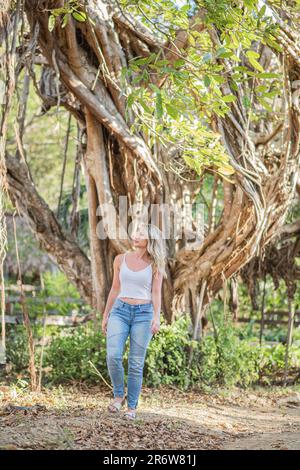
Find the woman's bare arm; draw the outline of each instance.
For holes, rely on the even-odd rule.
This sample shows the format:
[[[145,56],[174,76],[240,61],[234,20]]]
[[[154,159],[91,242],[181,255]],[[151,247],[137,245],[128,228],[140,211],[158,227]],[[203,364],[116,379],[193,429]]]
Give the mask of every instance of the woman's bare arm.
[[[154,318],[159,318],[160,316],[161,302],[161,289],[163,276],[159,271],[157,274],[153,276],[152,289],[152,299],[154,310]]]
[[[105,309],[103,315],[103,319],[107,319],[109,315],[111,309],[120,290],[120,281],[119,279],[120,263],[122,255],[120,254],[115,257],[113,265],[113,280],[112,284],[107,300]]]

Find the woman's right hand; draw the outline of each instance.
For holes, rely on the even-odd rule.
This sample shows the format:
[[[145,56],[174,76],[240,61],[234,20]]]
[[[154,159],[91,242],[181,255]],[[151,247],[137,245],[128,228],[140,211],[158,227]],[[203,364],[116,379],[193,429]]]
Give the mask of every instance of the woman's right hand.
[[[102,332],[105,336],[107,332],[107,327],[108,317],[104,316],[102,320]]]

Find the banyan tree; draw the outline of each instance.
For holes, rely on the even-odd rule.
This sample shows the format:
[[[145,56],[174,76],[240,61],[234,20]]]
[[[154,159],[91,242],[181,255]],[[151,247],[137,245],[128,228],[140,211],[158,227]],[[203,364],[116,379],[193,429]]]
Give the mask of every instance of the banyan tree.
[[[1,14],[2,74],[5,78],[5,101],[2,108],[1,132],[2,187],[6,187],[11,200],[28,222],[43,248],[77,287],[82,296],[101,313],[104,307],[112,277],[112,262],[115,255],[129,248],[128,239],[115,236],[99,239],[96,228],[103,215],[96,211],[99,206],[112,203],[116,209],[118,229],[124,222],[119,213],[119,196],[125,196],[129,208],[140,202],[150,208],[170,204],[199,203],[205,214],[203,239],[196,241],[197,210],[193,211],[187,234],[178,239],[172,234],[166,239],[168,259],[168,277],[163,284],[162,311],[169,322],[181,307],[192,315],[194,326],[226,281],[231,278],[256,255],[263,256],[265,246],[276,237],[283,223],[295,192],[299,167],[299,148],[300,46],[297,22],[299,15],[296,2],[282,2],[280,9],[275,2],[227,0],[184,2],[160,1],[156,2],[92,0],[81,1],[43,0],[7,1]],[[74,169],[82,155],[89,206],[90,256],[80,248],[74,235],[64,230],[55,214],[38,192],[32,179],[23,144],[24,121],[26,117],[26,98],[30,80],[43,103],[43,115],[53,108],[63,107],[78,123],[78,144],[74,162]],[[9,106],[21,72],[26,70],[14,150],[5,146]]]

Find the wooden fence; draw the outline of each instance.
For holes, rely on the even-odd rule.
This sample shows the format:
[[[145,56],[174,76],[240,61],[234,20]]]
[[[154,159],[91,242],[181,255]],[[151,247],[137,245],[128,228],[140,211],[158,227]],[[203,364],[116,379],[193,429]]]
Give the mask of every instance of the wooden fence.
[[[288,321],[289,313],[288,311],[280,310],[271,310],[269,311],[265,311],[264,314],[264,322],[263,320],[264,325],[288,325]],[[242,317],[237,320],[239,322],[246,323],[250,323],[248,322],[252,321],[255,323],[261,323],[261,319],[260,318],[254,319],[250,317],[242,318]],[[300,310],[296,310],[294,316],[294,325],[295,327],[300,326]]]
[[[46,316],[45,321],[47,325],[68,326],[73,326],[81,322],[82,318],[89,316],[83,311],[83,307],[87,303],[82,299],[68,297],[54,296],[50,296],[43,298],[34,296],[41,291],[40,287],[29,285],[23,285],[23,290],[26,294],[26,302],[31,305],[44,309]],[[5,322],[13,324],[22,324],[23,322],[20,299],[19,295],[8,295],[6,298]],[[288,325],[289,312],[284,310],[270,310],[264,312],[264,325]],[[71,312],[65,315],[60,315],[57,309],[48,309],[46,304],[53,303],[61,304],[61,302],[73,304],[78,306],[75,312]],[[239,317],[236,322],[247,323],[251,321],[255,323],[262,323],[258,313],[258,318],[244,317]],[[300,326],[300,310],[296,310],[294,316],[294,327]],[[5,287],[5,291],[20,292],[20,288],[18,285]],[[43,312],[38,318],[31,319],[32,323],[44,323]]]
[[[83,310],[83,306],[87,303],[82,299],[78,298],[58,296],[36,297],[36,294],[41,292],[41,288],[30,285],[23,285],[23,291],[26,297],[25,300],[30,312],[30,308],[34,309],[36,318],[30,318],[31,323],[35,324],[44,323],[47,325],[68,326],[74,326],[81,323],[84,318],[86,321],[92,317]],[[10,324],[22,324],[23,322],[22,308],[20,296],[16,295],[6,295],[5,302],[5,323]],[[58,309],[48,307],[50,303],[60,304],[61,302],[75,304],[77,307],[75,311],[71,311],[65,315],[59,314]],[[6,292],[20,293],[20,286],[9,286],[5,287]]]

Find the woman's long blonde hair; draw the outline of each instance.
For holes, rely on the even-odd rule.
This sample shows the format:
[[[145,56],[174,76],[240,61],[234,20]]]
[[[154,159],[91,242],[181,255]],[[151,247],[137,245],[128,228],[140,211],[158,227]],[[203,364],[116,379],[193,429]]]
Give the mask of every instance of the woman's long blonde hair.
[[[149,223],[144,222],[140,222],[138,225],[145,227],[148,235],[148,239],[147,250],[150,257],[152,258],[154,276],[158,271],[162,274],[164,278],[167,278],[166,267],[165,268],[167,259],[166,254],[166,246],[164,241],[162,232],[156,225]]]

